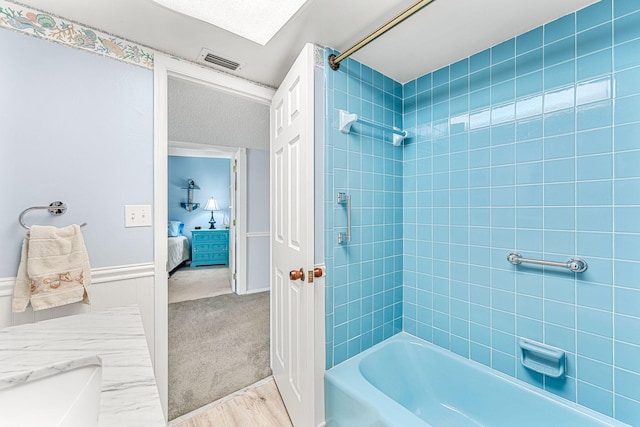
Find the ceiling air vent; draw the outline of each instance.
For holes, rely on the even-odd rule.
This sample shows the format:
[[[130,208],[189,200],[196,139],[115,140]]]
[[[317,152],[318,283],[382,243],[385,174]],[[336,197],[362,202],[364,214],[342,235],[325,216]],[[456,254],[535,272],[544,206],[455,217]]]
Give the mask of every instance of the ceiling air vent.
[[[235,71],[240,68],[240,63],[227,58],[222,57],[210,51],[205,48],[203,48],[198,58],[197,62],[207,65],[212,66],[223,68],[228,70]]]

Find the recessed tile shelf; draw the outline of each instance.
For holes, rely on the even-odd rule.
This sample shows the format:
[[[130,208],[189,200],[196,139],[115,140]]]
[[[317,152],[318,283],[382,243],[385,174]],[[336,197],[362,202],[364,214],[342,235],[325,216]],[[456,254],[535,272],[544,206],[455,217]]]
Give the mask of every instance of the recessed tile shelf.
[[[545,344],[526,339],[520,339],[519,344],[521,351],[521,361],[522,365],[531,370],[555,378],[564,378],[566,361],[565,351]]]

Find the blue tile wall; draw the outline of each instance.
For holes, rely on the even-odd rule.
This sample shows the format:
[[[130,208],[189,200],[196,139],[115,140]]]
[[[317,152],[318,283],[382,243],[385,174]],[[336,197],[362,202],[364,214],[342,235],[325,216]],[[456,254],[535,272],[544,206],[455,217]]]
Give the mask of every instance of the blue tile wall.
[[[402,128],[402,85],[376,71],[351,59],[342,62],[337,72],[326,66],[325,77],[325,233],[325,259],[327,270],[325,294],[326,300],[326,339],[327,369],[351,357],[402,330],[402,270],[403,252],[402,229],[403,218],[402,167],[403,149],[390,144],[390,135],[381,134],[355,123],[351,134],[341,133],[338,128],[338,110],[346,110],[374,122]],[[346,232],[346,208],[336,203],[336,192],[345,192],[351,196],[352,212],[352,240],[347,244],[337,244],[337,232]],[[334,51],[327,50],[327,56]]]
[[[467,357],[632,425],[640,425],[640,147],[640,2],[633,0],[602,0],[594,5],[533,30],[403,85],[403,123],[413,136],[405,147],[402,166],[403,206],[403,330]],[[567,379],[552,380],[531,372],[520,366],[517,338],[526,337],[567,350]],[[509,264],[505,256],[513,249],[528,257],[562,261],[576,255],[586,259],[590,268],[580,275],[555,268]]]

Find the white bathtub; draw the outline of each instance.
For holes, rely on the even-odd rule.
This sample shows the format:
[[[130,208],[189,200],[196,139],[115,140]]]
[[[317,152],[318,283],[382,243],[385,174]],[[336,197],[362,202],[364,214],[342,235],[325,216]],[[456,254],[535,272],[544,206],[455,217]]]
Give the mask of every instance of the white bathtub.
[[[540,426],[584,427],[597,426],[627,426],[625,424],[503,374],[405,333],[401,333],[334,367],[325,373],[327,427],[391,427],[432,426],[436,427],[497,426],[513,427]]]

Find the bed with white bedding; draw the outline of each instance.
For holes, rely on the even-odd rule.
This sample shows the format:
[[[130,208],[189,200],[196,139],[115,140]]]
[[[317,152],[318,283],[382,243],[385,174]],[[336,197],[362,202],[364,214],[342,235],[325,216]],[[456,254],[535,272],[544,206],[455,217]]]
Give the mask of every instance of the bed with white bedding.
[[[168,256],[167,271],[170,272],[185,261],[190,259],[190,247],[188,239],[184,236],[179,236],[175,237],[168,237]]]

